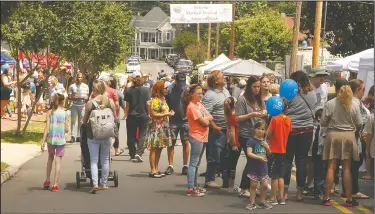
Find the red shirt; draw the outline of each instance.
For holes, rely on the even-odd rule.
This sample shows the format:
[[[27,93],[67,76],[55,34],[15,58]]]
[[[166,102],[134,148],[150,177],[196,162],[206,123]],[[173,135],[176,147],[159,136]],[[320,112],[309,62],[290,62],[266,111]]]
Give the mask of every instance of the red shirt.
[[[270,123],[269,128],[273,133],[272,137],[268,139],[270,146],[271,153],[285,154],[286,152],[286,148],[289,134],[292,130],[292,125],[291,120],[288,116],[281,114],[272,118]]]
[[[235,127],[235,135],[234,140],[237,147],[241,147],[240,146],[238,139],[238,123],[235,118],[235,115],[230,116],[232,117],[227,117],[227,127],[229,132],[231,127]]]

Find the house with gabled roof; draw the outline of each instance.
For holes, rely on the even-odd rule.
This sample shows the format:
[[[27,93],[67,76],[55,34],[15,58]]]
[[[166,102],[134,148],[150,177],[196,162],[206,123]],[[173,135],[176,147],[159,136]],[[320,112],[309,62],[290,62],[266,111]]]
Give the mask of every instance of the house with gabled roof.
[[[155,7],[144,16],[140,16],[139,14],[131,20],[130,25],[135,28],[135,34],[132,45],[132,55],[137,55],[144,59],[158,59],[162,58],[166,55],[174,52],[172,46],[172,42],[175,37],[176,30],[170,23],[170,17],[163,11],[159,7]]]

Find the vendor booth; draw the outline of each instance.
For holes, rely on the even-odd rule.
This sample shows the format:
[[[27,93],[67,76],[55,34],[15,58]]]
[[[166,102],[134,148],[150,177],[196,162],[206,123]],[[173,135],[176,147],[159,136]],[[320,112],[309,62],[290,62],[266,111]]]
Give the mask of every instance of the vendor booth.
[[[227,56],[226,58],[225,54],[222,54],[220,55],[212,61],[207,64],[207,65],[199,67],[198,71],[203,74],[206,71],[216,66],[226,62],[230,62],[231,61]]]
[[[231,61],[217,65],[207,70],[209,72],[211,72],[215,70],[221,70],[225,76],[247,77],[253,75],[260,76],[265,73],[271,73],[275,75],[277,77],[281,77],[281,75],[274,71],[259,63],[255,61],[250,59],[248,60],[244,60],[238,59],[240,60]]]
[[[366,87],[365,88],[365,95],[367,95],[369,90],[374,84],[374,49],[369,49],[372,51],[370,51],[365,55],[361,56],[359,60],[359,65],[357,78],[363,81],[364,81]]]

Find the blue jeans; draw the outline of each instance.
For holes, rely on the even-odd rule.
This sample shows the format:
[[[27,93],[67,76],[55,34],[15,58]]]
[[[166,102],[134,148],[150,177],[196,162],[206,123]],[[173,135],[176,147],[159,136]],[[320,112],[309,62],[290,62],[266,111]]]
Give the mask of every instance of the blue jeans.
[[[197,179],[198,175],[198,168],[201,162],[202,154],[203,156],[204,146],[205,146],[203,142],[200,142],[194,139],[193,137],[189,136],[189,140],[191,149],[190,154],[190,160],[189,164],[187,177],[188,183],[188,189],[191,189],[195,187],[198,187]]]
[[[226,141],[226,130],[222,130],[222,132],[221,133],[217,133],[211,130],[210,129],[209,136],[208,145],[210,153],[209,154],[207,161],[207,167],[205,179],[205,183],[212,182],[210,181],[215,181],[216,170],[220,163],[220,167],[222,175],[223,182],[223,186],[227,186],[228,184],[228,178],[229,158],[229,154],[228,145]]]
[[[101,171],[102,179],[101,184],[103,185],[107,185],[109,172],[110,151],[111,143],[111,139],[112,138],[104,140],[88,139],[88,146],[90,155],[91,169],[92,181],[93,185],[98,185],[98,169],[99,151],[100,153]]]

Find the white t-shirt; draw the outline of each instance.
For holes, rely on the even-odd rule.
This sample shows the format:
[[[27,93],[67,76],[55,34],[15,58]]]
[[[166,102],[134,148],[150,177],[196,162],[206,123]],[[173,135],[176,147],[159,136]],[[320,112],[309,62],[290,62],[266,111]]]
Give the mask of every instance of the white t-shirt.
[[[326,84],[324,83],[320,85],[321,86],[317,88],[313,86],[314,91],[316,94],[317,99],[317,103],[316,110],[321,109],[323,109],[326,102],[327,102],[328,96],[328,88]]]

